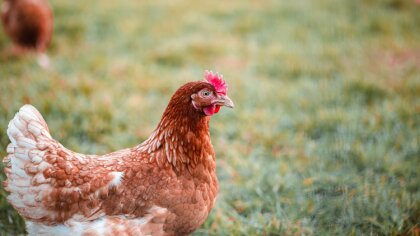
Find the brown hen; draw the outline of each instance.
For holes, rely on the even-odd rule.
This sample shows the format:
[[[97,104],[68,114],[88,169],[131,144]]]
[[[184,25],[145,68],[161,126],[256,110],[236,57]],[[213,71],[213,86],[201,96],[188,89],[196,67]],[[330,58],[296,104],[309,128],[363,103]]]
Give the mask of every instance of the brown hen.
[[[4,0],[1,7],[1,18],[4,29],[6,33],[11,39],[13,43],[13,49],[15,54],[18,54],[29,51],[35,51],[38,55],[38,62],[43,67],[48,67],[49,61],[45,53],[52,36],[53,26],[53,17],[51,9],[45,1],[41,0]]]
[[[11,141],[7,148],[8,155],[4,160],[7,179],[4,184],[6,189],[10,194],[7,199],[26,220],[28,234],[36,235],[186,235],[198,228],[206,219],[212,207],[218,191],[218,180],[216,174],[215,154],[210,140],[209,127],[210,117],[219,111],[220,106],[234,107],[227,95],[227,87],[220,75],[207,72],[204,81],[190,82],[178,89],[172,97],[156,129],[147,140],[137,146],[101,156],[80,154],[69,150],[51,137],[47,125],[39,112],[31,105],[24,105],[9,124],[7,133]]]

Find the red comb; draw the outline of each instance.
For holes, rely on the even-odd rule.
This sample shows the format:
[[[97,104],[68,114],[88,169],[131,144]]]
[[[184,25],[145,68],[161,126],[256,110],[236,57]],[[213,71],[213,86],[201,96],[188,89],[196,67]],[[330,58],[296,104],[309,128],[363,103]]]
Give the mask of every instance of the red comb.
[[[206,81],[212,84],[215,88],[218,94],[219,93],[225,95],[227,94],[228,87],[226,83],[223,79],[223,75],[219,75],[218,73],[213,74],[213,72],[211,71],[206,70],[205,73],[205,81]]]

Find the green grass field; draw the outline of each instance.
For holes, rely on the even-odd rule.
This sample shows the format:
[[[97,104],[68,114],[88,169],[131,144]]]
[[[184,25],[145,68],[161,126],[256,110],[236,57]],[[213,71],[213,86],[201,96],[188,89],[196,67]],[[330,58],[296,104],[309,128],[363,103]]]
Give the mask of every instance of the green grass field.
[[[97,0],[91,1],[50,0],[55,16],[55,31],[49,53],[53,65],[49,71],[42,70],[32,55],[17,60],[0,56],[0,157],[5,156],[5,148],[9,141],[5,132],[9,121],[23,104],[30,103],[37,107],[44,116],[54,137],[67,147],[77,152],[103,154],[115,150],[136,145],[146,139],[156,126],[173,92],[186,81],[201,80],[205,68],[222,72],[229,85],[229,95],[237,106],[232,110],[224,109],[211,120],[212,141],[217,154],[218,174],[221,187],[215,207],[205,224],[193,235],[420,235],[420,6],[413,0],[368,0],[338,1],[328,0],[306,1],[166,1]],[[5,200],[6,192],[0,187],[0,235],[24,234],[24,222]],[[2,31],[0,37],[0,50],[4,50],[11,44]]]

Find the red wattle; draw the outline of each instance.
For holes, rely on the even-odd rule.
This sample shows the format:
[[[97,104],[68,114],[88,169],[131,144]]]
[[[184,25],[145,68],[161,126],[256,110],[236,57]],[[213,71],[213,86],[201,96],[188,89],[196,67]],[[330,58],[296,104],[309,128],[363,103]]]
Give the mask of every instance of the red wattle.
[[[205,115],[210,116],[219,112],[221,106],[217,105],[211,105],[203,108],[203,113],[204,111]]]
[[[218,105],[217,106],[216,104],[214,113],[218,113],[221,107]]]

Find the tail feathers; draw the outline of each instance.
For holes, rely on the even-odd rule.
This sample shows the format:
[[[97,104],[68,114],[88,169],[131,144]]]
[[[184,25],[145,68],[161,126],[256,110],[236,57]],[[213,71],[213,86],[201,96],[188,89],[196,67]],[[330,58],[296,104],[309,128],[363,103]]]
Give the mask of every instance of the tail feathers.
[[[55,142],[51,137],[46,123],[39,112],[32,105],[24,105],[10,122],[8,126],[7,133],[11,142],[7,147],[7,151],[8,155],[3,159],[7,180],[3,183],[6,190],[10,192],[8,199],[20,212],[36,212],[40,210],[38,207],[32,207],[37,204],[33,194],[43,190],[46,186],[41,185],[46,182],[42,172],[47,167],[43,159],[46,152],[40,149],[47,143]],[[31,217],[34,218],[34,213]]]
[[[111,158],[93,158],[85,155],[72,152],[64,147],[57,141],[51,138],[47,125],[37,110],[32,105],[24,105],[9,123],[7,133],[11,141],[7,148],[8,156],[4,158],[7,180],[3,182],[5,189],[10,193],[7,199],[25,219],[38,222],[57,223],[69,218],[76,214],[81,215],[83,219],[95,219],[104,213],[100,197],[108,193],[111,188],[117,188],[123,179],[124,173],[115,171],[112,167],[117,163],[118,157],[129,150],[125,151]],[[96,171],[78,171],[85,168]]]
[[[3,159],[7,168],[12,168],[12,172],[21,175],[20,171],[24,170],[26,161],[30,161],[35,164],[37,164],[43,160],[39,148],[43,146],[43,143],[50,141],[52,138],[49,132],[47,124],[38,111],[32,105],[24,105],[9,123],[7,131],[8,136],[11,142],[7,147],[8,156]]]
[[[51,139],[51,135],[49,133],[48,127],[45,121],[42,117],[40,113],[34,107],[30,105],[24,105],[10,122],[8,126],[7,133],[11,141],[12,146],[8,145],[8,153],[15,151],[13,148],[17,148],[18,147],[26,149],[31,149],[36,148],[37,142],[43,139]]]

